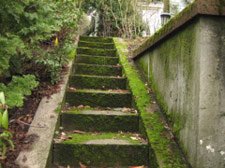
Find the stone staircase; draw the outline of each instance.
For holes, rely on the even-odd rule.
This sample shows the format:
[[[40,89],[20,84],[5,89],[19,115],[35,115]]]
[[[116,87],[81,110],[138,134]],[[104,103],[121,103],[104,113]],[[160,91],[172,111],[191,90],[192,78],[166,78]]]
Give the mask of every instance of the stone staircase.
[[[115,50],[112,38],[105,38],[81,36],[78,45],[77,53],[74,64],[73,72],[70,76],[69,85],[65,98],[66,105],[65,109],[61,114],[61,120],[60,124],[63,128],[55,140],[53,148],[53,163],[55,167],[76,167],[84,165],[88,167],[115,167],[148,166],[148,153],[149,149],[147,141],[140,136],[139,132],[139,116],[136,110],[132,108],[132,96],[130,92],[126,87],[126,78],[124,74]]]

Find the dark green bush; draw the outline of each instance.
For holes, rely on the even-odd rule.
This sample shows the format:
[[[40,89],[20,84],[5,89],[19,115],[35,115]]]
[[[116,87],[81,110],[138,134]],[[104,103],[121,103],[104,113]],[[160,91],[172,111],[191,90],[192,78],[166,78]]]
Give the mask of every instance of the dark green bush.
[[[9,0],[0,0],[0,60],[0,92],[3,91],[7,99],[7,104],[10,108],[22,106],[24,97],[31,94],[30,90],[36,87],[38,84],[37,80],[45,80],[55,84],[60,80],[60,73],[63,67],[67,62],[67,55],[73,53],[74,49],[73,39],[79,23],[82,12],[80,9],[78,0]],[[60,45],[53,45],[56,38],[58,39]]]

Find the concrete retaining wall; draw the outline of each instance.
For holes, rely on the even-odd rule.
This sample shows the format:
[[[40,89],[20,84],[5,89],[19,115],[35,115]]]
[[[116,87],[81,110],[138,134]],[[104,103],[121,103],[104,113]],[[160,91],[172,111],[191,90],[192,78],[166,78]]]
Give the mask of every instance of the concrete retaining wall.
[[[180,144],[193,168],[225,168],[225,20],[224,16],[214,16],[198,15],[170,34],[156,45],[152,46],[134,58],[136,63],[150,83],[157,96],[158,101],[161,105],[168,117],[179,140]]]

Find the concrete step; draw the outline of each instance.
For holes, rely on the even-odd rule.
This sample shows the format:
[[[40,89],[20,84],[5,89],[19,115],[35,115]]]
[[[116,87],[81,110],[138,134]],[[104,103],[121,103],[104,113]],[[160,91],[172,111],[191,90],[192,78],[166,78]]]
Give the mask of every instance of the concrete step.
[[[89,167],[96,166],[133,166],[148,165],[148,145],[145,140],[141,139],[139,135],[135,134],[113,133],[100,133],[78,134],[68,134],[64,132],[62,136],[55,140],[54,147],[54,163],[58,165],[67,166],[67,165],[74,166],[79,166],[79,162]],[[68,139],[64,141],[61,139]]]
[[[123,109],[119,110],[104,110],[90,109],[86,109],[74,108],[61,114],[61,124],[65,131],[79,130],[89,132],[97,131],[98,132],[116,132],[120,131],[127,132],[138,132],[139,130],[139,118],[138,114],[134,113],[128,112],[123,111]]]
[[[150,168],[147,166],[139,165],[141,166],[103,166],[105,167],[99,166],[91,166],[91,168],[134,168],[136,167],[139,168],[137,167],[142,168]],[[68,164],[67,166],[52,165],[51,168],[68,168]],[[81,168],[81,166],[70,166],[69,168]]]
[[[79,41],[93,42],[108,43],[113,43],[113,39],[111,38],[96,37],[84,36],[80,36]]]
[[[66,102],[71,106],[87,105],[93,107],[101,106],[102,107],[131,107],[131,100],[132,98],[131,93],[125,90],[126,91],[110,90],[88,90],[84,89],[82,90],[67,90],[66,95]]]
[[[87,64],[77,63],[73,66],[75,66],[75,73],[78,74],[91,75],[108,76],[122,76],[122,67],[120,66],[107,65],[103,65]]]
[[[106,43],[92,42],[83,41],[79,41],[78,43],[78,47],[86,47],[90,48],[103,49],[115,49],[115,47],[114,43]]]
[[[77,54],[93,55],[94,56],[102,56],[115,57],[116,55],[116,50],[114,49],[107,49],[109,50],[100,49],[84,48],[79,47],[78,49],[77,47]]]
[[[77,55],[75,61],[77,63],[95,64],[104,65],[115,65],[119,63],[119,58],[117,57],[106,57],[100,56],[84,55]]]
[[[122,77],[104,76],[83,75],[76,75],[76,74],[70,76],[69,85],[71,87],[73,87],[77,89],[114,89],[120,89],[125,90],[126,88],[126,78]]]

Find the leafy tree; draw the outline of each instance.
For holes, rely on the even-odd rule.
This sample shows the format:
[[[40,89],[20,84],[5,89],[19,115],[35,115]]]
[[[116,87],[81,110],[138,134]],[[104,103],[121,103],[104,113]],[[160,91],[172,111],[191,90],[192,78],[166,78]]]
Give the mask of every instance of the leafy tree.
[[[67,55],[73,51],[73,40],[74,34],[77,29],[78,23],[82,13],[79,7],[80,0],[9,0],[0,0],[0,47],[0,91],[4,91],[7,101],[7,105],[11,108],[21,106],[23,105],[23,100],[25,95],[29,95],[31,94],[30,90],[36,87],[38,83],[36,80],[47,80],[53,83],[57,83],[60,78],[60,72],[67,59],[66,55]],[[59,42],[59,46],[54,46],[54,42],[57,37]]]
[[[82,5],[83,9],[88,13],[93,12],[91,11],[96,11],[99,16],[98,35],[101,36],[117,36],[121,37],[132,38],[140,35],[143,30],[144,26],[141,16],[137,7],[138,5],[138,0],[86,0]]]

